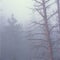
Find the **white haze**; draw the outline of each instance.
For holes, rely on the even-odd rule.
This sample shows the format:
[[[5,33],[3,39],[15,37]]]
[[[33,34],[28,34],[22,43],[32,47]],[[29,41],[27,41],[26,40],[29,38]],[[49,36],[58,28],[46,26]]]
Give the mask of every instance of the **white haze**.
[[[32,4],[32,0],[0,0],[0,14],[3,15],[8,16],[8,17],[13,13],[17,20],[18,20],[23,23],[23,24],[27,22],[31,17],[32,10],[28,8],[32,7],[33,3]]]
[[[33,0],[0,0],[0,15],[2,15],[10,17],[12,13],[13,13],[16,19],[20,22],[24,24],[28,23],[28,21],[34,19],[35,21],[36,17],[33,17],[38,14],[33,14],[32,11],[33,10],[28,8],[33,8],[33,2],[34,4]],[[50,3],[54,1],[55,0],[51,0]],[[56,5],[55,5],[52,7],[56,7]],[[53,9],[54,8],[50,9],[53,10]],[[37,17],[37,19],[38,19],[38,18]]]

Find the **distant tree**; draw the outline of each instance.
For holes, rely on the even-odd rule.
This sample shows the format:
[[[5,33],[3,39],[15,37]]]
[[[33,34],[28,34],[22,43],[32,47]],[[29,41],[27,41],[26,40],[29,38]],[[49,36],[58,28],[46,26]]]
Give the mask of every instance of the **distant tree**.
[[[5,26],[3,31],[1,35],[1,51],[2,59],[4,60],[9,58],[10,60],[12,55],[13,57],[15,53],[16,57],[18,55],[20,57],[19,53],[20,51],[22,39],[22,26],[19,24],[18,23],[16,19],[15,19],[13,15],[12,16],[10,20],[9,18],[7,23],[9,24],[6,26]]]

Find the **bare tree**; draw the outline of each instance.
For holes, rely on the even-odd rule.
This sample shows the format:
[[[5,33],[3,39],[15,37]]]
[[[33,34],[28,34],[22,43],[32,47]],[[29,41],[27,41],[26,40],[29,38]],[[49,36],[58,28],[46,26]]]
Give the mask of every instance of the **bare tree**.
[[[57,13],[57,11],[52,14],[51,14],[49,17],[47,12],[48,6],[49,8],[52,4],[56,3],[54,2],[52,3],[47,5],[45,4],[49,3],[50,0],[40,0],[42,1],[38,0],[33,0],[39,5],[33,5],[35,6],[35,10],[40,14],[43,19],[44,23],[42,24],[35,22],[33,22],[40,25],[44,25],[45,29],[44,31],[46,32],[41,34],[45,35],[43,34],[45,34],[47,42],[48,42],[48,48],[50,55],[49,53],[50,57],[50,60],[54,60],[53,56],[53,52],[51,39],[50,33],[51,35],[51,30],[55,27],[57,26],[53,26],[50,30],[49,25],[49,24],[48,20]],[[41,40],[43,40],[42,38]],[[40,40],[40,39],[39,38],[39,40]]]

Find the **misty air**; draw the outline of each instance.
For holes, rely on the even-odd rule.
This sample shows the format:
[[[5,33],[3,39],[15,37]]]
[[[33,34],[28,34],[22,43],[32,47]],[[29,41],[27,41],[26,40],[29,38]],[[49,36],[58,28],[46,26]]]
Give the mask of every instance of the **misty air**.
[[[60,0],[0,0],[0,60],[60,60]]]

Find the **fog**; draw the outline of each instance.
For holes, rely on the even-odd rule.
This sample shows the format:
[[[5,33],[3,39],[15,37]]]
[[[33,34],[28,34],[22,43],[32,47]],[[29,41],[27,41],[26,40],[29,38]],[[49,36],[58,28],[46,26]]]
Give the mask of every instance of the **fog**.
[[[18,20],[23,23],[25,23],[29,20],[27,19],[30,19],[32,12],[33,11],[29,9],[33,6],[33,4],[32,0],[0,0],[0,13],[6,14],[6,16],[9,16],[13,13],[17,20]]]
[[[0,0],[0,60],[60,60],[60,0]]]

